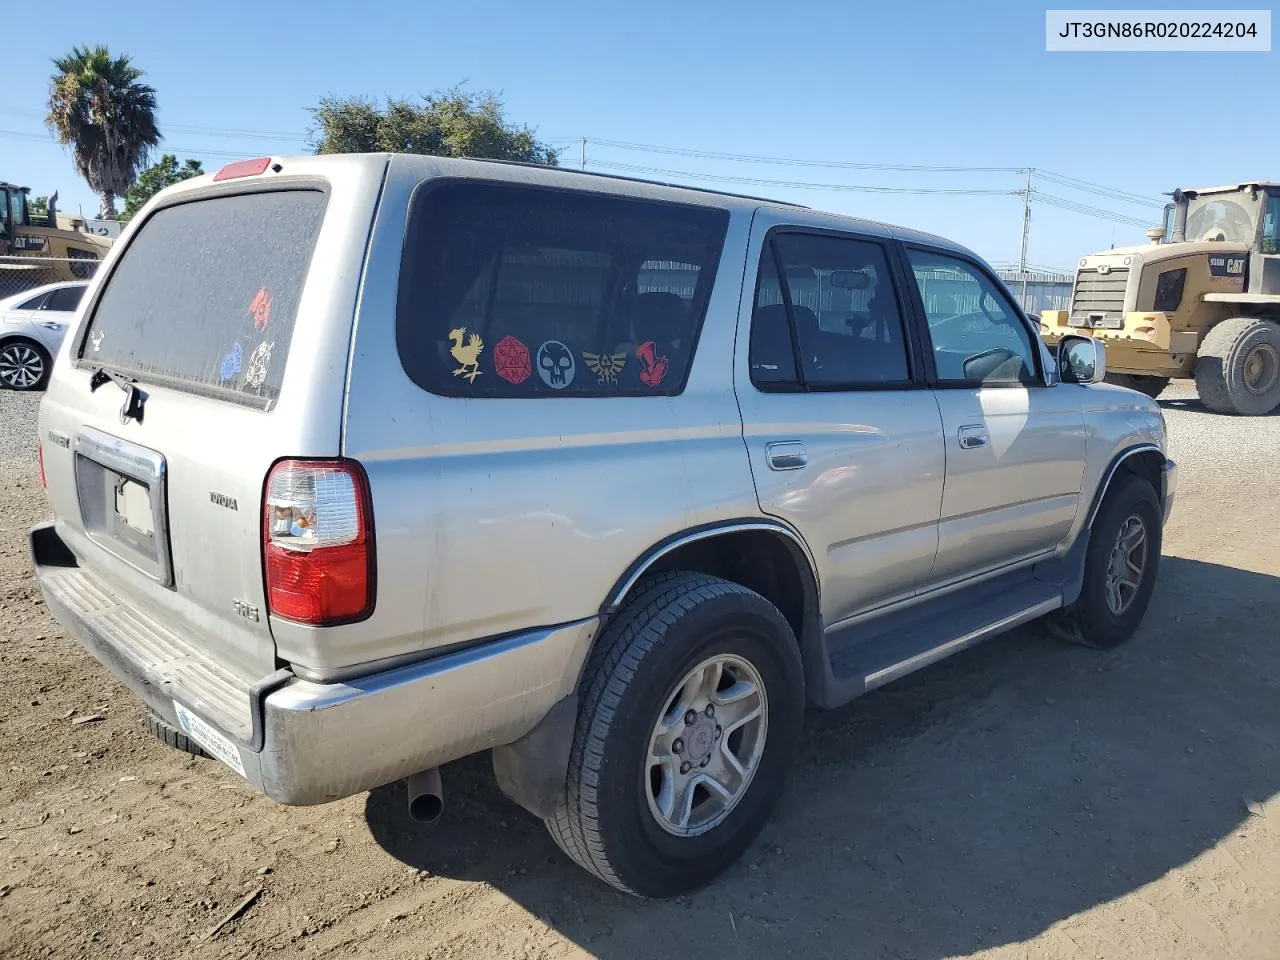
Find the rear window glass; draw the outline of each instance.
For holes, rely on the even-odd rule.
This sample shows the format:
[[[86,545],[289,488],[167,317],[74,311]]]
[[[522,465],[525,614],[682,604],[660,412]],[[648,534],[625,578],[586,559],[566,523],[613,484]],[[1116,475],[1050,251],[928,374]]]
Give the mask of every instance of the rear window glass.
[[[715,275],[728,220],[728,211],[600,195],[477,182],[428,185],[416,194],[408,230],[398,306],[397,339],[403,367],[419,387],[449,396],[516,397],[672,395],[682,390]]]
[[[325,208],[326,195],[311,189],[214,197],[161,209],[145,222],[113,272],[98,303],[80,354],[85,362],[183,388],[267,405],[278,396],[299,300]]]

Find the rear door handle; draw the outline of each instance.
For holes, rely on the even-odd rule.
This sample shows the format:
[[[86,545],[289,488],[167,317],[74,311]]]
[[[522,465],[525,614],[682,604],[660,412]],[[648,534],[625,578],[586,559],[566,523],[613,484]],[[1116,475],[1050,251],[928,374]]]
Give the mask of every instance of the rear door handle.
[[[988,433],[985,425],[966,425],[959,428],[958,434],[959,444],[962,449],[973,449],[985,446],[988,441]]]
[[[795,441],[769,443],[766,447],[766,456],[770,469],[779,471],[800,469],[807,465],[807,452],[803,443]]]

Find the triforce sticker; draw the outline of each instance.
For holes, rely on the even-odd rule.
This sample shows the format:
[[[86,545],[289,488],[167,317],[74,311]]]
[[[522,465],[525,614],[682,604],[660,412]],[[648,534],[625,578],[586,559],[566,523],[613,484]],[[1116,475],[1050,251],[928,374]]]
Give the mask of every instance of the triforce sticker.
[[[620,374],[626,365],[627,357],[626,352],[620,352],[608,354],[596,354],[583,351],[582,356],[591,372],[597,374],[599,385],[616,385]]]
[[[252,300],[249,307],[249,313],[253,319],[254,329],[259,332],[264,332],[268,327],[273,299],[264,286],[257,293]]]
[[[224,381],[231,380],[241,372],[243,364],[243,348],[237,341],[222,359],[220,365],[220,379]]]
[[[667,355],[658,355],[654,341],[645,341],[637,346],[635,352],[642,366],[640,380],[646,385],[655,388],[660,385],[669,369],[669,359]]]
[[[470,384],[483,372],[479,369],[479,359],[484,347],[483,339],[476,333],[468,333],[465,327],[451,329],[449,336],[451,344],[450,353],[459,366],[452,371],[453,375],[465,377]]]
[[[546,385],[555,390],[564,390],[573,382],[576,372],[576,363],[572,354],[562,342],[552,340],[544,342],[539,348],[537,355],[538,374]]]
[[[250,356],[245,368],[244,377],[245,383],[254,389],[259,389],[265,382],[271,361],[274,348],[274,341],[260,343]]]
[[[496,344],[493,351],[493,358],[495,373],[507,382],[514,384],[521,384],[530,377],[532,372],[531,357],[529,349],[524,343],[513,336],[507,335]]]

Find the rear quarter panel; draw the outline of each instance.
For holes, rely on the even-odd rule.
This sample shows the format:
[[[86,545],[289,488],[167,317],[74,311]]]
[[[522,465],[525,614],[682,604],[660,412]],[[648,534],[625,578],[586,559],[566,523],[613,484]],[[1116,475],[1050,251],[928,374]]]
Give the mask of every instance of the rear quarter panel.
[[[276,631],[281,656],[321,673],[348,665],[423,652],[534,627],[565,623],[596,614],[613,584],[650,546],[689,527],[730,518],[759,516],[732,385],[732,356],[750,212],[733,212],[716,282],[685,391],[676,397],[503,399],[435,397],[412,382],[401,367],[395,340],[397,282],[410,193],[425,176],[457,169],[423,159],[393,159],[374,234],[358,314],[342,451],[363,464],[370,479],[375,517],[378,582],[376,609],[367,622],[325,631]],[[597,189],[592,180],[565,172],[564,186]],[[529,173],[493,167],[484,175],[520,179]]]

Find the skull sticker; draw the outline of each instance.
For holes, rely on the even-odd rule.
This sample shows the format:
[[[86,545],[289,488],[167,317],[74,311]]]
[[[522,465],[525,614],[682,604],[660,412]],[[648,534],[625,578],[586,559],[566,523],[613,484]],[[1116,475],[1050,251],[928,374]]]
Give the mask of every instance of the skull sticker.
[[[543,382],[549,387],[555,390],[564,390],[573,382],[576,371],[576,363],[570,350],[561,342],[552,340],[543,343],[538,349],[537,358],[538,373]]]
[[[245,383],[254,389],[259,389],[265,381],[270,364],[274,347],[274,341],[260,343],[254,350],[245,366],[244,379]]]

